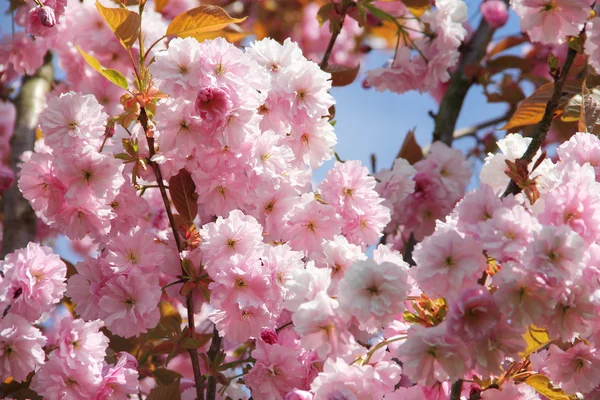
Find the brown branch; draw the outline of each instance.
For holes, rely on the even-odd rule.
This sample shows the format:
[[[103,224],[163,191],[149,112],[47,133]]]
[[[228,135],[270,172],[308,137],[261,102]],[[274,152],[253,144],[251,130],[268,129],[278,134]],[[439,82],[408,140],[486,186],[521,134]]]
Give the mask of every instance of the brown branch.
[[[42,66],[31,76],[23,77],[21,89],[15,101],[16,113],[16,118],[9,159],[9,165],[16,177],[18,170],[17,165],[23,152],[33,150],[36,138],[35,131],[39,116],[45,106],[46,96],[51,87],[54,73],[52,62],[53,55],[47,52]],[[2,194],[3,231],[3,240],[0,258],[4,258],[9,253],[16,249],[25,247],[30,241],[34,241],[36,237],[36,216],[28,201],[21,195],[16,182]]]
[[[175,241],[179,252],[183,250],[181,241],[176,225],[159,165],[150,159],[155,155],[154,142],[154,138],[147,135],[148,131],[148,117],[145,108],[141,107],[139,120],[145,133],[149,149],[148,165],[153,169],[165,208]],[[204,400],[204,377],[201,372],[197,349],[190,349],[188,350],[192,363],[197,399]],[[186,295],[186,304],[188,320],[187,324],[192,338],[195,338],[195,326],[192,294],[191,292]],[[181,268],[184,274],[183,264],[180,257]]]
[[[453,139],[458,139],[464,137],[470,136],[474,136],[478,131],[487,128],[492,127],[496,125],[507,121],[510,117],[514,111],[512,108],[507,113],[503,115],[480,123],[469,127],[458,129],[453,132]]]
[[[461,50],[461,58],[455,71],[451,76],[449,86],[442,100],[437,114],[435,117],[435,125],[433,135],[433,141],[441,141],[451,147],[453,139],[453,135],[459,115],[468,91],[474,82],[473,78],[465,75],[465,68],[472,65],[479,65],[484,57],[495,30],[482,18],[477,30],[473,34],[471,39],[468,43],[464,44]],[[507,5],[510,0],[503,0]]]
[[[452,384],[449,400],[460,400],[460,398],[462,390],[463,383],[462,379],[460,379],[456,381]]]
[[[561,98],[566,79],[577,55],[577,51],[569,46],[565,61],[562,68],[553,73],[554,79],[554,89],[551,99],[547,102],[544,114],[533,135],[532,140],[524,154],[519,160],[527,167],[532,162],[537,152],[541,147],[545,140]],[[511,194],[517,195],[522,190],[516,182],[512,178],[502,197],[505,197]],[[585,26],[581,32],[581,34],[585,34]]]
[[[213,334],[211,344],[207,354],[210,361],[213,362],[221,350],[221,338],[218,331],[215,326],[213,329]],[[207,384],[207,391],[206,400],[215,400],[217,391],[216,390],[217,380],[216,376],[209,376]]]
[[[326,70],[326,69],[328,65],[328,61],[332,52],[335,42],[337,38],[341,31],[341,25],[340,28],[334,27],[333,28],[332,35],[329,42],[326,50],[322,60],[320,64],[320,66],[322,70]],[[343,23],[345,16],[344,14],[342,17],[342,23]]]

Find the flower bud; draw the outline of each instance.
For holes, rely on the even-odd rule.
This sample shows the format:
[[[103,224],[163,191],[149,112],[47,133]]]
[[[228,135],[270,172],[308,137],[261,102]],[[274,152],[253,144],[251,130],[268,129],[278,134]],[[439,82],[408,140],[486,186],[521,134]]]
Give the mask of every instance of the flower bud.
[[[260,334],[261,339],[266,343],[269,344],[274,344],[278,342],[278,336],[275,330],[266,328],[265,327]]]
[[[38,8],[38,10],[37,15],[39,20],[42,25],[50,28],[55,26],[56,22],[56,18],[54,10],[50,7],[44,6]]]
[[[503,1],[499,0],[490,0],[481,4],[480,10],[484,19],[492,28],[496,29],[501,27],[505,25],[508,19],[509,15],[508,11],[507,6]]]

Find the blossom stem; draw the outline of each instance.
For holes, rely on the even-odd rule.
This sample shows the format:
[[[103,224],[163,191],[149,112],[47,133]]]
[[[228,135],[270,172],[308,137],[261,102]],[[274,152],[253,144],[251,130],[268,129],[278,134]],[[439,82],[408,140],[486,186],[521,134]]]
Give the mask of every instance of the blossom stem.
[[[155,155],[154,144],[154,138],[146,135],[149,151],[148,163],[153,169],[162,198],[175,241],[179,253],[183,250],[181,241],[176,225],[159,165],[151,159]],[[197,349],[190,349],[188,350],[192,364],[194,376],[197,399],[204,400],[204,378],[201,372],[198,353]],[[195,330],[194,311],[192,294],[191,292],[186,295],[186,304],[188,320],[187,324],[194,339],[195,335]],[[145,133],[148,131],[148,117],[145,108],[141,107],[139,120]],[[184,271],[182,261],[180,257],[180,262],[183,273]]]
[[[520,160],[525,162],[529,165],[544,142],[551,125],[555,112],[558,107],[564,86],[569,72],[574,62],[577,52],[574,48],[569,47],[565,61],[562,67],[554,75],[554,89],[551,99],[547,102],[544,114],[533,135],[532,140]],[[512,178],[502,197],[505,197],[511,194],[515,195],[521,192],[521,188]],[[580,33],[580,38],[585,32],[585,26]]]
[[[453,139],[453,135],[459,115],[468,91],[475,81],[472,77],[466,76],[465,71],[466,67],[470,65],[479,65],[484,56],[495,31],[483,18],[476,31],[469,42],[465,44],[461,50],[461,58],[456,70],[451,76],[448,88],[442,100],[437,114],[435,117],[435,125],[433,135],[433,141],[441,141],[451,147]],[[503,0],[507,5],[510,0]]]
[[[146,51],[143,57],[143,60],[146,60],[150,52],[154,46],[164,39],[168,37],[167,36],[166,34],[158,39],[153,43],[150,46]]]

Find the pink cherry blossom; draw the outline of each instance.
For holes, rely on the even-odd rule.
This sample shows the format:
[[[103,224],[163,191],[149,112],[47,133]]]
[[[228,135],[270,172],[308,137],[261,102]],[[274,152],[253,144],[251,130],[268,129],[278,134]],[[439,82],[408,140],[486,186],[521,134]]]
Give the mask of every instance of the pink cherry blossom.
[[[591,347],[583,342],[579,342],[572,347],[563,350],[554,344],[550,345],[550,354],[547,360],[548,365],[549,375],[553,382],[560,384],[562,388],[566,393],[571,394],[578,392],[588,392],[592,390],[600,384],[600,376],[596,373],[600,367],[600,356],[595,348]]]
[[[397,264],[389,262],[376,263],[373,259],[352,264],[345,272],[344,277],[340,280],[338,288],[340,307],[343,311],[356,318],[359,323],[359,327],[370,332],[376,332],[391,322],[396,314],[400,313],[405,309],[404,302],[408,296],[409,287],[407,283],[408,275],[408,265],[404,262]]]
[[[130,365],[128,358],[132,358],[132,356],[123,354],[117,359],[117,363],[113,366],[105,366],[99,391],[95,399],[98,400],[106,400],[110,399],[121,400],[129,399],[129,395],[134,395],[139,393],[137,363],[134,358],[135,365]]]
[[[141,275],[131,274],[127,276],[119,275],[109,280],[101,290],[99,304],[101,311],[101,316],[106,325],[113,333],[125,337],[136,336],[156,326],[160,317],[160,312],[157,306],[160,296],[160,288],[157,283]]]
[[[24,318],[16,314],[10,313],[0,320],[0,379],[4,380],[11,376],[17,381],[24,381],[30,372],[40,365],[44,363],[45,355],[42,348],[46,343],[46,339],[39,330]]]
[[[431,296],[451,298],[456,296],[462,288],[475,284],[482,274],[486,266],[486,259],[482,252],[481,245],[469,237],[464,238],[455,231],[451,230],[447,232],[435,234],[427,238],[416,246],[413,256],[417,266],[411,270],[411,274],[425,293]]]
[[[101,363],[104,359],[108,345],[108,339],[103,333],[99,331],[103,324],[100,320],[85,322],[80,319],[72,320],[65,318],[60,321],[57,335],[58,339],[54,345],[58,348],[51,353],[50,358],[59,357],[69,364],[74,366],[83,365],[94,362]]]
[[[540,42],[544,44],[559,44],[564,42],[567,35],[577,36],[588,18],[591,4],[590,0],[555,0],[551,1],[543,0],[511,0],[511,5],[521,20],[521,27],[529,36],[533,42]]]
[[[61,261],[60,257],[52,252],[51,248],[31,242],[25,247],[7,255],[4,260],[0,262],[0,269],[5,277],[0,280],[0,308],[3,312],[10,306],[9,312],[20,315],[31,321],[35,321],[45,312],[50,310],[53,305],[59,302],[66,289],[66,277],[67,269],[65,263]]]
[[[455,301],[451,303],[450,310],[447,317],[448,331],[466,341],[475,340],[479,339],[489,334],[496,325],[501,316],[499,308],[491,294],[487,290],[478,288],[468,288],[463,291]]]
[[[253,393],[253,397],[258,397],[270,400],[283,399],[284,395],[294,389],[305,389],[304,384],[306,371],[299,359],[297,350],[291,347],[285,347],[278,344],[265,344],[257,341],[257,347],[252,353],[252,357],[257,360],[253,367],[245,377],[245,381]]]
[[[456,338],[447,334],[445,326],[439,325],[435,327],[427,328],[415,325],[408,331],[408,339],[398,348],[398,357],[403,363],[403,372],[412,380],[424,385],[432,385],[437,381],[461,379],[466,371],[466,361],[469,355]]]
[[[57,400],[69,398],[74,399],[87,399],[94,398],[102,380],[101,373],[102,364],[90,363],[83,365],[69,365],[66,360],[59,357],[53,357],[44,364],[36,373],[31,382],[31,388],[46,399]]]

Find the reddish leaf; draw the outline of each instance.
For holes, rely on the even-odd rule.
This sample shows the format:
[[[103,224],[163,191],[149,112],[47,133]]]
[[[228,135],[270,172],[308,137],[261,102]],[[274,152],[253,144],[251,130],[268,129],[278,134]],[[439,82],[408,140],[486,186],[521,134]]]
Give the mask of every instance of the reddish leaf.
[[[172,384],[164,386],[162,385],[156,386],[149,394],[146,398],[146,400],[181,400],[180,380],[176,379]]]
[[[490,58],[497,54],[502,52],[510,48],[517,46],[526,42],[528,40],[523,36],[510,36],[503,39],[498,42],[491,50],[488,54]]]
[[[332,86],[337,87],[346,86],[352,83],[356,78],[360,69],[360,64],[358,64],[354,67],[349,67],[338,65],[330,65],[326,68],[326,72],[331,73]]]
[[[486,64],[491,73],[494,74],[499,72],[510,68],[514,68],[519,69],[525,72],[531,69],[532,64],[531,61],[524,58],[512,55],[505,55],[489,60]]]
[[[506,125],[499,129],[504,130],[510,130],[516,128],[539,123],[542,119],[546,108],[547,102],[551,99],[554,88],[554,83],[550,82],[540,87],[531,95],[522,101],[513,115]],[[582,80],[568,80],[565,84],[561,98],[559,102],[559,107],[564,106],[569,99],[575,94],[580,93],[581,89]]]
[[[158,368],[152,372],[154,377],[155,377],[156,381],[159,385],[163,385],[165,386],[170,385],[181,378],[181,374],[177,372],[164,368]]]
[[[169,191],[173,202],[176,209],[182,218],[189,222],[193,221],[196,216],[198,211],[197,198],[195,191],[196,187],[189,172],[183,168],[178,174],[172,177],[169,181]]]
[[[597,134],[600,130],[599,124],[600,114],[600,96],[597,90],[590,91],[587,86],[585,80],[582,89],[582,96],[583,100],[581,105],[578,129],[581,132],[587,132]]]
[[[421,148],[416,141],[414,133],[414,130],[410,130],[407,134],[400,150],[396,158],[404,158],[412,165],[419,161],[423,159],[423,153]]]

